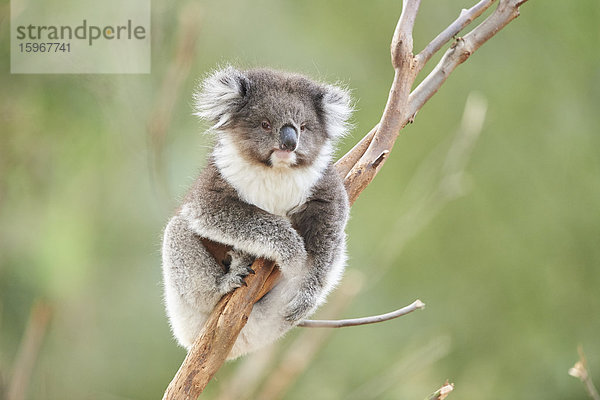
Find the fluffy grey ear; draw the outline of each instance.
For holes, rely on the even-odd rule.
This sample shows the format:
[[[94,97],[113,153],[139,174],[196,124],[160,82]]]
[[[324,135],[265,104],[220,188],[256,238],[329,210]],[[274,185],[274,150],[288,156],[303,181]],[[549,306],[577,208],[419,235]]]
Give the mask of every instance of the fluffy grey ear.
[[[353,111],[352,100],[348,90],[335,86],[329,85],[325,85],[325,91],[322,98],[322,105],[325,117],[326,127],[329,136],[334,139],[341,137],[348,133],[351,127],[349,120]]]
[[[194,95],[196,114],[202,118],[214,124],[212,129],[217,129],[228,123],[232,117],[232,113],[242,105],[250,84],[248,78],[240,71],[230,66],[223,69],[215,71],[202,82],[198,90]]]

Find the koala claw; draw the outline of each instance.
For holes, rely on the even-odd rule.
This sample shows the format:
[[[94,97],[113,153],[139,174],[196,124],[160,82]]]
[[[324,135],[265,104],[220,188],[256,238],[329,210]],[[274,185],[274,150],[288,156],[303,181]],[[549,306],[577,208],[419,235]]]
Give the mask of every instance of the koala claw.
[[[227,293],[233,290],[246,284],[242,276],[228,273],[219,278],[218,283],[219,291],[223,294]]]
[[[218,286],[219,286],[221,293],[225,294],[241,286],[248,286],[244,279],[247,275],[255,273],[250,266],[253,261],[249,255],[233,250],[231,252],[230,250],[231,262],[229,266],[229,271],[219,278]]]

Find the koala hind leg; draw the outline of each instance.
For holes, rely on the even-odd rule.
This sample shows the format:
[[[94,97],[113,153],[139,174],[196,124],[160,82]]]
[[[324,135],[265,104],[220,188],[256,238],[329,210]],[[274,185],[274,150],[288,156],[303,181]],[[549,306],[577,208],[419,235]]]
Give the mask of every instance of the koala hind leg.
[[[203,245],[200,237],[195,234],[189,227],[187,220],[176,215],[170,221],[165,230],[162,253],[163,259],[163,277],[165,288],[165,299],[167,311],[174,335],[184,347],[189,348],[199,333],[208,316],[222,295],[242,285],[244,276],[251,272],[249,265],[251,261],[242,253],[230,251],[231,263],[228,271],[224,271]]]
[[[275,341],[291,328],[295,324],[286,320],[283,313],[294,294],[298,289],[297,284],[284,278],[282,278],[271,291],[255,304],[247,322],[237,339],[227,359],[233,359],[263,347]]]

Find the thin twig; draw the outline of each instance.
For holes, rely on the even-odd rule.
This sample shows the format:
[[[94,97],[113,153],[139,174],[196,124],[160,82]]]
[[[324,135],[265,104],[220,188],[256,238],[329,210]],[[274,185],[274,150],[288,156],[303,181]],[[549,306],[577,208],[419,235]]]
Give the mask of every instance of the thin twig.
[[[594,400],[600,400],[600,395],[597,390],[593,382],[587,365],[587,361],[581,344],[578,347],[579,360],[573,367],[569,369],[568,373],[572,376],[580,379],[584,385],[590,397]]]
[[[386,321],[397,318],[410,313],[419,309],[423,309],[426,305],[418,299],[411,304],[407,306],[389,313],[366,317],[350,319],[336,320],[303,320],[297,325],[303,327],[322,328],[336,328],[354,326],[372,324]]]

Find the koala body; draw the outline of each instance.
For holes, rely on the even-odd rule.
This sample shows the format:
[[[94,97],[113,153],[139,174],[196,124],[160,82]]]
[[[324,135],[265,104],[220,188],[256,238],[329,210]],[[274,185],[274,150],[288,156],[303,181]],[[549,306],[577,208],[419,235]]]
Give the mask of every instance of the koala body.
[[[229,356],[234,358],[272,342],[314,311],[340,279],[345,265],[345,229],[349,208],[347,196],[341,179],[334,170],[331,162],[334,141],[347,130],[346,122],[351,114],[350,97],[344,89],[315,82],[303,76],[264,69],[242,71],[228,67],[214,73],[204,81],[196,97],[197,114],[212,123],[216,142],[207,165],[189,191],[179,209],[165,229],[162,250],[166,308],[174,334],[181,345],[189,349],[200,332],[209,314],[222,296],[243,284],[243,278],[252,272],[250,266],[257,257],[276,261],[282,277],[272,290],[256,303]],[[203,245],[202,238],[225,244],[233,248],[228,254],[228,271],[224,270]]]

